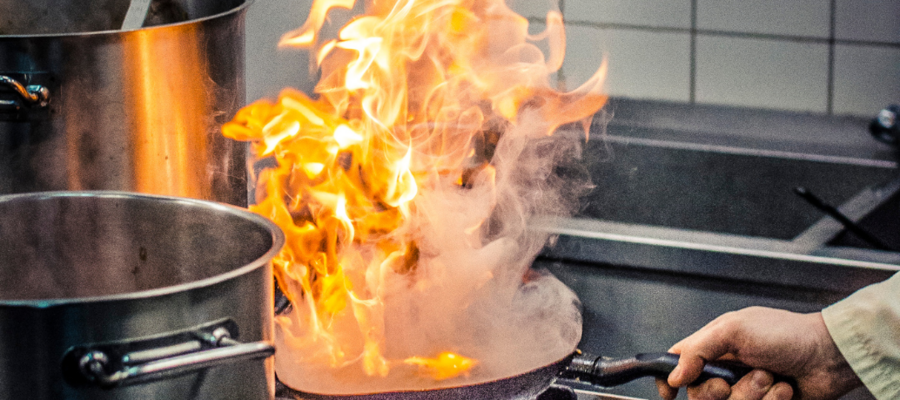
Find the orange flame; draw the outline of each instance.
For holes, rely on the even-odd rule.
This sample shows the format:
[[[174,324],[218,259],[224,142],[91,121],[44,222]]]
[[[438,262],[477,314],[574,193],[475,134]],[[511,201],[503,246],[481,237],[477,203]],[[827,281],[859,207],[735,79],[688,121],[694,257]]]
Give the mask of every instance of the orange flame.
[[[280,45],[317,48],[317,63],[322,75],[314,99],[290,88],[283,91],[276,103],[262,99],[242,109],[222,130],[230,138],[250,142],[257,159],[274,159],[274,165],[259,172],[256,204],[250,209],[275,221],[285,232],[288,243],[275,261],[275,273],[279,286],[293,304],[293,319],[282,316],[277,321],[289,348],[300,349],[306,362],[340,368],[359,363],[367,376],[387,376],[395,365],[414,365],[433,380],[444,380],[467,374],[479,362],[455,353],[441,352],[435,357],[408,354],[401,362],[385,355],[385,304],[396,276],[415,277],[421,249],[414,230],[417,194],[454,182],[461,187],[476,179],[489,185],[495,178],[489,156],[475,150],[475,143],[489,143],[503,135],[502,127],[529,125],[533,135],[550,135],[561,125],[577,121],[587,122],[607,100],[600,92],[604,68],[582,87],[567,94],[551,89],[548,77],[561,67],[565,41],[559,12],[548,13],[546,32],[530,37],[527,20],[509,10],[502,0],[417,0],[369,1],[366,14],[349,22],[335,39],[323,39],[319,32],[332,8],[353,9],[354,0],[315,0],[305,25],[283,37]],[[551,51],[547,59],[534,43],[548,41]],[[481,229],[478,222],[458,234],[471,235]],[[489,274],[473,278],[473,282],[493,279]],[[428,283],[409,281],[426,288]]]
[[[470,359],[450,352],[443,352],[434,358],[411,357],[403,361],[407,364],[420,366],[425,368],[425,372],[433,379],[438,380],[443,380],[455,377],[461,374],[465,374],[478,363],[477,360]]]

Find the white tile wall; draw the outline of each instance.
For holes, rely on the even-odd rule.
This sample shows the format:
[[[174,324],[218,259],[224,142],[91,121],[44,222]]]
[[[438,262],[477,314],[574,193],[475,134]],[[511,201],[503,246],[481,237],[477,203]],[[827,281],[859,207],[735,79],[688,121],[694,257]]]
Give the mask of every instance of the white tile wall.
[[[677,28],[691,28],[691,0],[671,0],[665,1],[651,0],[565,0],[563,7],[566,20],[602,23],[626,24],[656,27]]]
[[[544,20],[549,10],[560,11],[559,8],[558,0],[508,0],[507,5],[515,12],[527,18],[535,18],[540,20]]]
[[[308,52],[300,50],[278,50],[277,44],[282,35],[302,25],[311,6],[311,0],[257,0],[250,7],[246,16],[246,65],[247,99],[248,103],[263,97],[275,98],[281,89],[288,86],[309,91],[315,84],[309,77]]]
[[[697,37],[696,100],[701,103],[725,104],[741,106],[817,112],[823,113],[827,111],[828,45],[824,44],[701,35]]]
[[[828,38],[830,34],[830,0],[697,0],[697,29],[735,32]]]
[[[836,0],[835,25],[835,37],[840,40],[853,40],[900,43],[900,1],[894,0]]]
[[[896,70],[900,63],[900,49],[871,46],[861,46],[839,45],[835,48],[834,111],[838,114],[851,114],[873,116],[881,109],[890,104],[900,104],[900,73]]]
[[[831,0],[507,0],[511,8],[534,21],[544,19],[548,9],[562,9],[567,22],[568,42],[567,58],[561,75],[569,89],[577,86],[595,71],[605,51],[609,57],[608,92],[614,96],[770,108],[868,116],[890,102],[900,102],[900,59],[900,0],[834,0],[834,45],[831,49]],[[307,54],[302,51],[280,51],[274,47],[281,34],[297,27],[304,21],[312,0],[256,0],[247,16],[247,68],[248,100],[275,95],[284,85],[308,89],[314,84],[308,76]],[[541,30],[543,26],[535,21],[530,29],[533,33]],[[696,20],[692,22],[692,7],[696,7]],[[696,51],[690,51],[693,37]]]
[[[609,67],[606,82],[606,91],[611,95],[638,98],[661,99],[676,101],[685,101],[689,100],[690,37],[688,33],[654,33],[637,30],[603,29],[587,26],[579,26],[569,25],[567,29],[567,51],[563,69],[566,87],[571,90],[575,88],[593,75],[605,55],[608,59]]]

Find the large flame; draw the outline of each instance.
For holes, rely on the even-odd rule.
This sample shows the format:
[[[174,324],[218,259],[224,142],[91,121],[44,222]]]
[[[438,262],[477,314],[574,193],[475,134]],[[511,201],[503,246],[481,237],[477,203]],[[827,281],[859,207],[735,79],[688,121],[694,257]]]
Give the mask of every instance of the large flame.
[[[574,296],[552,278],[528,273],[528,266],[546,238],[525,229],[525,220],[536,212],[559,212],[558,197],[546,184],[555,156],[546,154],[547,138],[562,125],[580,121],[586,124],[607,98],[600,93],[604,68],[575,92],[561,93],[551,87],[549,77],[561,67],[565,40],[560,13],[549,12],[544,33],[529,36],[527,20],[511,11],[502,0],[369,0],[365,15],[352,20],[331,40],[319,33],[331,8],[355,8],[355,0],[314,0],[307,23],[282,38],[281,45],[313,48],[321,75],[314,99],[288,88],[275,103],[263,99],[244,108],[223,129],[225,136],[250,142],[260,166],[255,211],[274,220],[285,232],[288,243],[275,261],[277,284],[293,304],[292,312],[278,317],[276,367],[280,378],[293,387],[319,393],[350,393],[432,387],[493,378],[550,362],[570,352],[581,332]],[[523,362],[511,362],[507,355],[521,351],[534,353],[535,343],[519,343],[524,332],[555,336],[558,343]],[[558,313],[579,326],[549,327],[550,322],[530,317]],[[506,361],[489,361],[491,352],[499,353]]]

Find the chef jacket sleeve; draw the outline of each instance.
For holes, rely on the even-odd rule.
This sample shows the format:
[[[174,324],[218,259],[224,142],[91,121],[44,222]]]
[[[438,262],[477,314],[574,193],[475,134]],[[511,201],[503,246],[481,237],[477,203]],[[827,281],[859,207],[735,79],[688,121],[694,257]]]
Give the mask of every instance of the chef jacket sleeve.
[[[839,349],[863,383],[878,400],[900,399],[900,272],[883,282],[865,287],[852,295],[824,309],[822,314],[829,333]]]

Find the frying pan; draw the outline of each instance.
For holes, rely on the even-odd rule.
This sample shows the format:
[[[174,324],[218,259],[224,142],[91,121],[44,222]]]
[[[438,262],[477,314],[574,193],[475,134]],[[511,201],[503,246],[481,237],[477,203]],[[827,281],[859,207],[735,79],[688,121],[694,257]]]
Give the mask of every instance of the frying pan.
[[[521,374],[486,382],[439,389],[404,391],[351,395],[327,395],[299,392],[278,382],[275,396],[300,400],[461,400],[484,399],[525,399],[534,398],[544,391],[559,378],[579,381],[602,387],[610,387],[623,384],[638,378],[651,376],[665,379],[678,363],[679,356],[671,353],[649,353],[639,354],[633,357],[615,359],[590,355],[577,350],[571,354],[555,362]],[[701,375],[695,383],[699,383],[712,378],[721,378],[732,385],[753,369],[741,363],[726,361],[714,361],[706,364]]]

